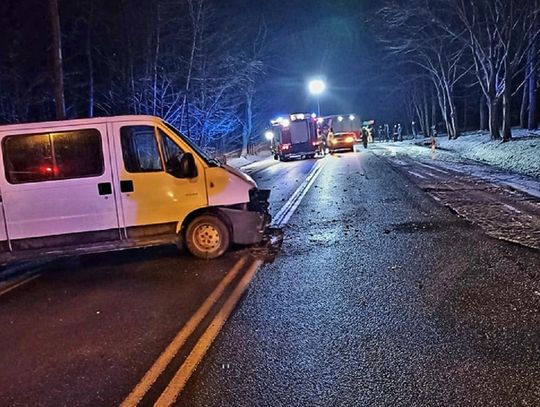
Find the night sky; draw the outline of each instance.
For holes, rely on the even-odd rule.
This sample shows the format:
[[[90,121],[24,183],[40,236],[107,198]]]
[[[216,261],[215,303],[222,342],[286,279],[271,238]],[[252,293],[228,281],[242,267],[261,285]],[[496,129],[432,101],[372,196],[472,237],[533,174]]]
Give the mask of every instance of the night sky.
[[[295,112],[316,112],[318,100],[307,92],[307,82],[314,77],[325,78],[327,89],[320,99],[322,115],[356,113],[364,119],[381,118],[381,101],[381,85],[389,81],[376,79],[379,70],[375,55],[381,50],[373,36],[374,12],[380,3],[375,0],[321,0],[303,1],[207,0],[208,8],[218,15],[209,31],[218,36],[231,34],[230,38],[247,39],[233,31],[256,32],[258,26],[267,26],[267,36],[262,59],[266,73],[257,83],[257,121],[267,123],[273,118]],[[109,1],[105,0],[60,0],[60,17],[62,25],[64,72],[68,118],[85,117],[88,89],[85,34],[87,17],[92,3],[94,10],[92,47],[96,83],[97,115],[130,113],[126,96],[127,82],[124,69],[128,35],[132,36],[137,52],[135,69],[141,88],[144,83],[141,79],[149,58],[144,55],[147,33],[153,34],[152,8],[156,0]],[[17,102],[23,113],[4,112],[3,120],[7,122],[52,119],[54,112],[53,98],[50,23],[47,1],[35,0],[4,0],[0,5],[0,21],[6,32],[0,40],[0,51],[2,70],[7,71],[4,92],[11,101],[20,89],[24,90]],[[121,10],[123,4],[128,4],[146,19],[139,28],[135,22],[126,30]],[[103,100],[111,92],[118,96],[114,101],[103,104]],[[250,45],[239,42],[232,54]],[[183,24],[190,25],[190,19],[186,13]],[[186,67],[187,61],[184,54],[179,55]],[[191,34],[186,29],[185,34],[187,44]],[[100,106],[113,106],[108,110],[99,110]],[[119,79],[112,85],[114,78]]]
[[[271,69],[267,78],[267,89],[275,114],[284,114],[296,111],[316,111],[316,99],[307,93],[307,82],[310,78],[319,76],[326,79],[328,88],[321,98],[321,114],[328,114],[358,112],[365,118],[371,117],[377,113],[373,102],[377,91],[374,87],[375,73],[372,67],[374,41],[368,31],[367,24],[371,20],[371,11],[377,2],[372,0],[305,1],[295,0],[286,2],[271,0],[263,3],[246,0],[234,0],[226,3],[236,5],[228,10],[243,10],[235,13],[235,18],[240,20],[253,18],[262,19],[268,24],[268,38],[272,54],[271,59]]]

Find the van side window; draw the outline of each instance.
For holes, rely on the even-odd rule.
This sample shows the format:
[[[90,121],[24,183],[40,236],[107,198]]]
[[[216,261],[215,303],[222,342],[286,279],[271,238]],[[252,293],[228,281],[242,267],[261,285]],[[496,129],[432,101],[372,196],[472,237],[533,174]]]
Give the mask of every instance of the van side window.
[[[171,174],[177,174],[179,169],[181,159],[184,153],[184,151],[172,140],[160,129],[159,131],[162,142],[162,147],[166,169],[167,172]]]
[[[124,164],[127,171],[132,173],[151,172],[155,172],[163,170],[157,142],[155,135],[155,128],[152,126],[126,126],[121,128],[121,141]]]
[[[78,178],[103,175],[104,170],[104,164],[101,138],[100,133],[96,130],[81,130],[79,131],[71,131],[51,134],[54,150],[55,172],[55,179]]]
[[[9,183],[14,184],[96,176],[103,175],[104,165],[100,132],[94,129],[83,129],[57,133],[29,135],[20,135],[6,137],[3,142],[3,149],[6,178]]]

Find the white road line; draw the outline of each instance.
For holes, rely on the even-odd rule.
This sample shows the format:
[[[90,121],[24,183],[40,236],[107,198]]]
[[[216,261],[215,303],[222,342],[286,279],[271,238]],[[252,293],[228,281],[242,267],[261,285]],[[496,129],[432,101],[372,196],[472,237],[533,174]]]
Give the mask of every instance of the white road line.
[[[264,261],[260,260],[255,260],[225,303],[196,344],[188,356],[166,388],[155,403],[154,407],[168,407],[174,403],[183,390],[187,382],[198,365],[230,316],[236,305],[252,280],[255,274]]]
[[[41,276],[41,274],[36,274],[38,275],[33,275],[22,280],[18,282],[8,286],[8,287],[4,289],[0,289],[0,296],[1,296],[17,288],[34,280]]]
[[[307,193],[327,163],[327,158],[318,161],[311,170],[304,181],[295,191],[274,217],[272,224],[275,227],[281,227],[287,224],[304,197]]]
[[[195,330],[206,316],[210,310],[223,294],[225,290],[238,274],[243,267],[246,261],[246,257],[242,257],[224,277],[210,295],[177,334],[173,340],[154,363],[141,380],[121,404],[120,407],[127,407],[136,406],[142,399],[151,387],[173,359],[189,337]]]
[[[409,170],[408,172],[412,175],[413,175],[422,179],[426,179],[428,178],[424,176],[415,172]]]

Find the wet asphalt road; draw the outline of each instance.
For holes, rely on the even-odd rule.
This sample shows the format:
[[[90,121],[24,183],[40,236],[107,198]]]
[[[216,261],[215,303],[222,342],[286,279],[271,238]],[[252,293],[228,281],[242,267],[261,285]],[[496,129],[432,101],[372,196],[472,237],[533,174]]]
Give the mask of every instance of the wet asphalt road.
[[[437,203],[379,157],[364,152],[333,155],[285,228],[283,247],[273,262],[262,267],[240,303],[177,401],[180,406],[235,406],[494,405],[540,406],[540,252],[493,239]],[[0,370],[0,405],[116,405],[125,397],[231,266],[251,249],[235,250],[217,262],[205,262],[177,255],[171,247],[70,259],[49,268],[43,276],[0,297]],[[272,188],[271,211],[275,213],[304,179],[316,160],[275,164],[252,174],[262,187]],[[166,383],[158,383],[154,392],[156,396]],[[149,396],[142,404],[152,404]]]
[[[282,251],[274,263],[263,268],[256,277],[242,303],[192,378],[177,405],[188,406],[263,406],[466,405],[471,406],[540,405],[540,298],[538,294],[540,252],[491,239],[428,197],[380,159],[368,153],[334,155],[286,228]]]

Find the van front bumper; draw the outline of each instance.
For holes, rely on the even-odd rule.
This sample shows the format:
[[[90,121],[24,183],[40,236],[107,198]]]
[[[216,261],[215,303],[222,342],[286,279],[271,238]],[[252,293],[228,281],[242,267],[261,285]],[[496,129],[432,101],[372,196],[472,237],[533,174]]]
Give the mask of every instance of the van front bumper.
[[[225,208],[220,208],[220,210],[229,218],[232,229],[232,242],[236,244],[247,245],[260,243],[263,239],[266,228],[269,223],[269,219],[267,215],[263,213]]]
[[[229,218],[232,229],[232,243],[246,245],[260,243],[263,239],[266,229],[270,223],[271,217],[268,210],[269,206],[268,198],[271,190],[263,190],[255,188],[250,191],[250,201],[247,206],[247,210],[227,208],[220,208],[223,213]]]

